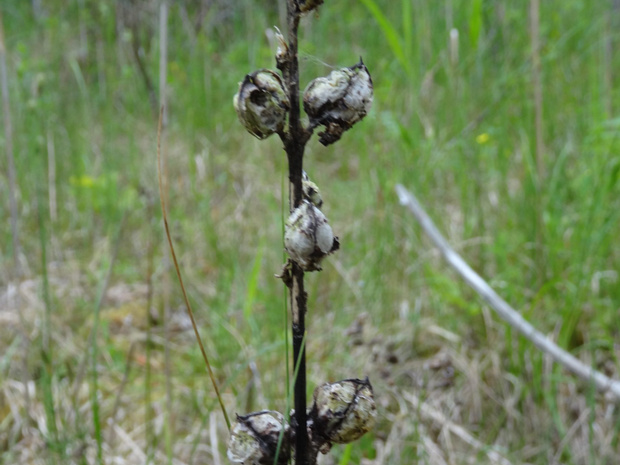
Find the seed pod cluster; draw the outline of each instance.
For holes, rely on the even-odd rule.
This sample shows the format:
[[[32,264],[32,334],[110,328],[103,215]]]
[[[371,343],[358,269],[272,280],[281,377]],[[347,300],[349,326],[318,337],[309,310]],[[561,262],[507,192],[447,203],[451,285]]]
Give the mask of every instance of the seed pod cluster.
[[[288,463],[290,451],[291,433],[289,425],[285,423],[283,415],[276,411],[269,411],[265,410],[238,417],[231,430],[231,435],[229,440],[227,456],[231,462],[246,465],[274,465],[279,439],[283,431],[283,437],[278,458],[277,465],[283,465]]]
[[[299,207],[292,212],[287,221],[284,240],[286,250],[292,259],[299,264],[304,271],[316,271],[321,270],[320,263],[324,257],[338,249],[339,245],[338,238],[334,236],[332,229],[323,213],[310,200],[304,199]]]
[[[333,383],[326,383],[317,387],[314,392],[313,399],[313,405],[309,414],[312,424],[313,437],[322,437],[324,441],[321,447],[321,452],[326,453],[332,443],[345,444],[357,440],[374,426],[376,414],[376,406],[373,395],[373,390],[368,378],[364,380],[356,379],[349,379]]]
[[[332,71],[327,77],[319,77],[310,82],[304,92],[304,110],[308,114],[312,126],[325,125],[325,130],[319,134],[320,142],[326,146],[338,141],[344,132],[366,116],[372,104],[373,98],[373,86],[372,79],[367,68],[361,60],[357,65]]]
[[[239,85],[239,89],[233,100],[234,106],[240,120],[249,132],[259,139],[264,139],[283,129],[290,106],[282,81],[279,75],[273,71],[266,69],[261,69],[247,75]]]

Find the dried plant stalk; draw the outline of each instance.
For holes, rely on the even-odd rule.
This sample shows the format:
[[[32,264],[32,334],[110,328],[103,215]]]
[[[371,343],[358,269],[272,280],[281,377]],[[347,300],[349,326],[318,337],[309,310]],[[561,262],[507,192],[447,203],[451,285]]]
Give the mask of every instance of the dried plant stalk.
[[[289,116],[289,129],[286,136],[282,136],[289,166],[289,182],[291,183],[289,204],[292,211],[301,204],[303,197],[302,181],[303,161],[305,146],[310,134],[303,128],[300,118],[298,50],[298,30],[300,15],[295,0],[287,0],[288,49],[286,58],[280,67],[283,74],[285,87],[288,92],[290,105]],[[306,389],[306,358],[305,347],[303,343],[305,332],[305,316],[307,309],[307,295],[304,289],[304,272],[298,263],[292,262],[291,272],[292,276],[292,284],[289,289],[292,317],[292,331],[293,353],[295,364],[299,366],[298,374],[294,380],[294,395],[295,417],[297,426],[295,437],[295,460],[298,465],[308,465],[316,462],[316,455],[308,452],[309,443],[306,426],[307,422],[306,412],[307,408]],[[315,458],[311,459],[310,454]]]
[[[401,185],[397,185],[396,190],[402,205],[406,206],[416,219],[446,260],[458,273],[495,311],[498,315],[542,351],[548,354],[558,363],[585,381],[593,383],[601,392],[609,393],[613,400],[620,403],[620,381],[611,379],[602,373],[583,363],[575,357],[561,348],[534,327],[504,300],[451,248],[413,194]]]

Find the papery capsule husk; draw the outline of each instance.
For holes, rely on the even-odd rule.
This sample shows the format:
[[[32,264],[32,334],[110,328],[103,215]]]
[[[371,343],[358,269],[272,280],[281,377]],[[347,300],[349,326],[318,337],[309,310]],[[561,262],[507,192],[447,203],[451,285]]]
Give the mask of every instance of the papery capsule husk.
[[[284,128],[286,118],[290,105],[281,77],[273,71],[266,69],[261,69],[247,75],[239,85],[239,89],[233,100],[234,107],[241,122],[251,134],[260,139],[264,139]]]
[[[323,201],[321,195],[320,190],[316,184],[312,182],[305,171],[302,171],[302,187],[303,197],[314,205],[319,209],[323,206]]]
[[[293,211],[287,220],[284,241],[286,250],[292,259],[299,264],[304,271],[310,271],[321,270],[320,263],[325,256],[337,250],[339,246],[338,238],[334,236],[326,217],[319,209],[308,200],[304,199],[298,208]]]
[[[309,83],[304,92],[304,110],[308,115],[313,126],[324,125],[326,130],[319,133],[320,141],[323,145],[329,145],[339,140],[343,133],[365,117],[372,105],[373,97],[373,86],[372,79],[365,64],[361,61],[352,67],[335,70],[325,77],[319,77]]]
[[[227,456],[231,462],[247,465],[273,465],[275,460],[280,436],[283,431],[277,465],[286,465],[290,457],[291,431],[289,425],[285,423],[283,415],[278,412],[265,410],[237,417],[236,421],[233,425],[228,445]]]
[[[322,451],[328,450],[331,443],[346,444],[355,441],[367,432],[371,430],[375,423],[376,413],[376,405],[374,400],[372,387],[367,377],[365,380],[355,379],[350,379],[332,383],[326,383],[317,387],[314,392],[313,403],[309,416],[312,422],[313,437],[323,438]]]
[[[276,26],[275,28],[276,31],[275,36],[277,43],[277,47],[275,57],[278,69],[282,69],[285,67],[288,60],[288,56],[289,52],[288,45],[284,37]]]
[[[319,209],[323,205],[323,201],[320,192],[320,190],[316,184],[311,181],[307,180],[302,180],[302,188],[303,194],[305,199],[309,201]]]

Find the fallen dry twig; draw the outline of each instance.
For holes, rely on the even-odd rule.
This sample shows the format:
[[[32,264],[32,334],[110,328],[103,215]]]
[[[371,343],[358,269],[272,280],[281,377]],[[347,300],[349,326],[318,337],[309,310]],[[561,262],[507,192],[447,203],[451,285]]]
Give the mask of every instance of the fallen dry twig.
[[[561,348],[535,328],[505,301],[452,249],[413,194],[401,185],[397,185],[396,190],[401,204],[407,207],[419,223],[424,231],[438,248],[445,259],[461,276],[496,312],[503,319],[541,350],[549,355],[558,363],[585,381],[592,382],[602,392],[611,394],[616,402],[620,402],[620,381],[614,380],[585,364],[572,355]]]

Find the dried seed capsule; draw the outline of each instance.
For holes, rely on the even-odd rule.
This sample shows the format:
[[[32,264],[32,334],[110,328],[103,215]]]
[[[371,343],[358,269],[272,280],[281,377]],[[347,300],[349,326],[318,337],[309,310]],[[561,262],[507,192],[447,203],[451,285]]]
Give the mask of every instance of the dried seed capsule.
[[[323,201],[318,186],[313,182],[309,178],[305,171],[303,171],[302,176],[302,187],[304,198],[309,201],[314,205],[319,208],[321,208]]]
[[[279,29],[275,27],[276,32],[275,34],[275,38],[277,42],[277,47],[275,56],[278,69],[284,69],[288,56],[289,51],[287,43],[284,37],[281,33]]]
[[[298,0],[298,5],[301,12],[305,12],[310,11],[316,8],[322,4],[323,4],[323,0]]]
[[[285,247],[291,258],[295,261],[306,271],[321,270],[320,261],[328,254],[336,250],[339,246],[338,239],[334,237],[333,232],[324,214],[308,200],[303,200],[300,206],[293,211],[287,220],[285,236]]]
[[[343,132],[349,129],[356,123],[365,117],[370,109],[373,99],[373,83],[367,68],[360,59],[360,62],[354,66],[333,71],[326,77],[319,77],[310,82],[304,92],[304,110],[308,115],[313,126],[324,125],[326,129],[319,134],[322,145],[329,145],[339,140]]]
[[[264,139],[274,133],[283,129],[290,105],[280,75],[270,70],[262,69],[247,75],[239,85],[239,89],[233,100],[234,106],[240,120],[249,132],[259,139]]]
[[[367,377],[365,380],[353,379],[344,380],[334,383],[327,383],[317,387],[314,392],[314,400],[310,415],[313,425],[313,437],[323,437],[326,443],[321,447],[322,451],[328,450],[331,443],[345,444],[357,440],[374,426],[376,414],[376,407],[372,387]]]
[[[228,445],[227,455],[231,462],[247,465],[273,465],[275,458],[280,435],[284,427],[284,432],[277,463],[279,465],[288,463],[290,452],[290,427],[285,423],[283,415],[275,411],[261,411],[242,416],[237,415],[237,420],[233,426]]]

